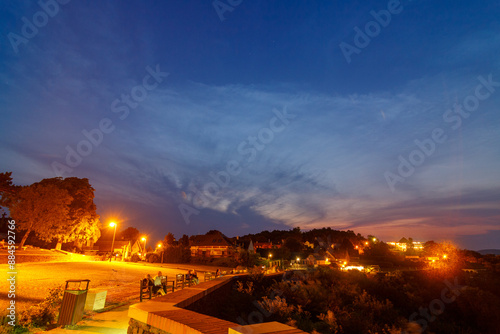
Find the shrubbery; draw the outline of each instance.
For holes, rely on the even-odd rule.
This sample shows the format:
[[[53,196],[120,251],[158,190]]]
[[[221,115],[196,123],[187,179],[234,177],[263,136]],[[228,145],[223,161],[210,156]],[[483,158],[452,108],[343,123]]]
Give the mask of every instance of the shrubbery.
[[[27,309],[19,313],[16,327],[14,328],[14,332],[20,333],[24,331],[27,331],[33,328],[43,328],[55,324],[61,303],[64,290],[61,285],[60,287],[49,289],[49,294],[42,302]]]
[[[500,326],[496,315],[500,314],[500,278],[493,273],[470,274],[462,271],[444,270],[436,270],[396,272],[388,276],[376,275],[367,275],[357,271],[343,272],[334,269],[324,268],[308,272],[295,272],[292,276],[287,272],[282,281],[274,283],[255,268],[249,271],[249,276],[238,280],[235,284],[233,293],[226,297],[224,305],[216,316],[244,325],[259,322],[278,321],[312,333],[333,333],[337,334],[356,333],[419,333],[423,330],[417,323],[409,321],[412,314],[420,314],[421,310],[431,311],[429,307],[433,301],[442,299],[442,291],[451,285],[464,286],[453,301],[444,303],[444,308],[432,317],[432,321],[420,322],[431,333],[465,333],[469,334],[500,333]],[[425,317],[418,315],[415,319],[423,320]],[[445,290],[449,299],[450,290]]]

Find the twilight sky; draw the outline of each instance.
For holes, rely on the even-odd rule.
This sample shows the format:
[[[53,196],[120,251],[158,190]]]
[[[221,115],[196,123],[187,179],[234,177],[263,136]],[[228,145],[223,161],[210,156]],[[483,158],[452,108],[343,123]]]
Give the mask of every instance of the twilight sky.
[[[230,236],[297,227],[304,230],[324,226],[378,236],[385,241],[409,236],[417,240],[450,240],[467,249],[500,248],[500,5],[498,1],[432,1],[428,0],[310,1],[217,0],[157,1],[5,0],[0,3],[0,146],[0,171],[13,171],[14,183],[24,185],[55,176],[87,177],[96,191],[96,203],[103,223],[116,219],[122,227],[133,226],[159,241],[168,232],[191,235],[218,229]]]

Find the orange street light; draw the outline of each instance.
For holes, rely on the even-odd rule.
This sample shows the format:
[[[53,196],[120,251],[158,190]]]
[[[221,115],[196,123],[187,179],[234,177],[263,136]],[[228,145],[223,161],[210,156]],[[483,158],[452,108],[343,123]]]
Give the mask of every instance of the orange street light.
[[[446,253],[444,256],[443,254],[443,259],[446,259],[447,257]]]
[[[111,262],[112,255],[114,251],[114,243],[115,239],[116,231],[117,224],[114,222],[110,222],[109,226],[112,227],[114,227],[113,242],[112,240],[111,252],[109,260]]]
[[[157,246],[157,248],[161,249],[163,246],[161,242],[159,242]],[[163,263],[163,256],[164,252],[162,249],[161,254],[161,263]]]
[[[146,237],[142,237],[142,239],[140,240],[144,241],[144,252],[146,255],[146,241],[147,241]]]

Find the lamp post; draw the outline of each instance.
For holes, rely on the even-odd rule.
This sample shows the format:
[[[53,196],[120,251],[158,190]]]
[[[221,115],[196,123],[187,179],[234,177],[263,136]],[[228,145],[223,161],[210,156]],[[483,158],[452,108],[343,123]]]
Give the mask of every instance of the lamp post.
[[[114,231],[112,243],[111,249],[111,253],[109,261],[111,262],[111,258],[113,257],[114,249],[114,243],[115,239],[116,231],[117,224],[115,222],[111,222],[109,225],[110,227],[114,227]]]
[[[164,253],[162,249],[162,243],[160,243],[162,242],[158,243],[157,248],[160,248],[161,250],[161,263],[163,263],[163,253]]]
[[[144,257],[146,257],[146,252],[147,254],[146,249],[146,243],[147,239],[144,237],[143,236],[141,240],[144,241]]]

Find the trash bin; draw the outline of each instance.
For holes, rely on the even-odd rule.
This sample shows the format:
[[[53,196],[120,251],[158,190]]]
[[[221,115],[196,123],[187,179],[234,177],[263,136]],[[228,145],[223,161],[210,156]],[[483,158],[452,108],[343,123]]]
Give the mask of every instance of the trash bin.
[[[83,314],[90,280],[87,279],[83,280],[67,280],[63,297],[62,303],[59,314],[58,325],[74,325],[82,319]]]

